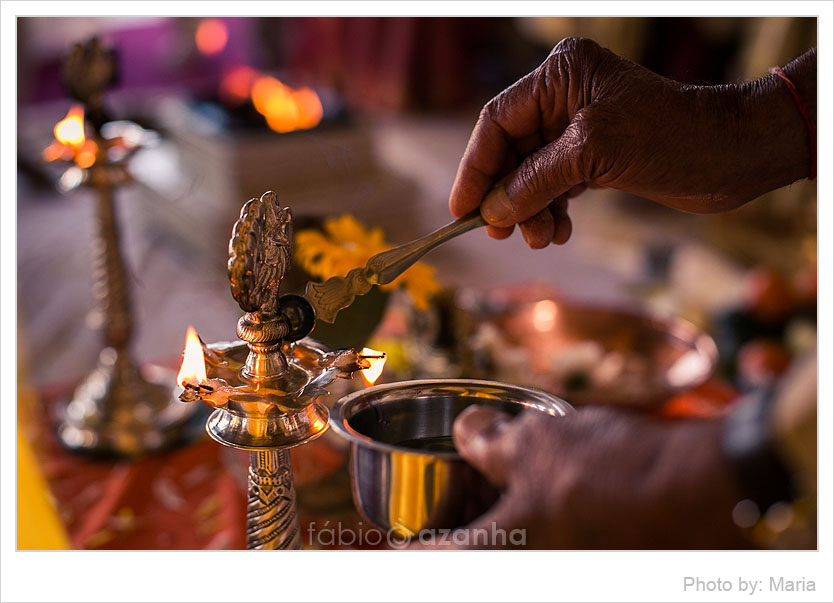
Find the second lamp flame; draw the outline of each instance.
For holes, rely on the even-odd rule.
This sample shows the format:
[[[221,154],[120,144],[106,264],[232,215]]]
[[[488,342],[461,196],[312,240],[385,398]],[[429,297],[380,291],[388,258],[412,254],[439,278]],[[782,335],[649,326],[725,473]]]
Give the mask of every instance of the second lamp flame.
[[[177,377],[177,383],[182,386],[187,379],[196,379],[199,383],[207,379],[203,349],[198,335],[196,331],[193,327],[189,327],[187,332],[182,366]]]
[[[85,135],[84,112],[84,105],[76,104],[70,109],[65,118],[58,122],[54,128],[55,141],[43,151],[42,156],[46,161],[55,161],[59,159],[67,161],[73,160],[80,168],[90,168],[95,162],[98,148],[95,140],[87,140]]]
[[[59,142],[69,145],[75,148],[80,148],[85,143],[84,120],[84,109],[82,105],[74,105],[69,111],[65,118],[57,123],[54,128],[54,135]]]
[[[382,373],[386,359],[385,354],[381,352],[365,347],[359,354],[370,362],[370,367],[362,370],[362,376],[369,385],[373,385]]]

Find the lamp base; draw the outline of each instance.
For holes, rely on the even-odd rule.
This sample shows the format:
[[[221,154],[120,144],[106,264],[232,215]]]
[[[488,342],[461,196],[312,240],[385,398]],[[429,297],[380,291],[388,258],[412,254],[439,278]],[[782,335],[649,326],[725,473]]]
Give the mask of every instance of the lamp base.
[[[109,347],[102,350],[97,368],[78,386],[60,419],[58,430],[59,439],[68,449],[100,456],[135,457],[164,449],[193,438],[200,430],[188,430],[189,419],[195,416],[198,407],[178,402],[175,371],[156,366],[149,366],[141,373],[125,351]]]
[[[257,417],[241,415],[224,408],[214,409],[206,424],[206,430],[210,437],[223,445],[235,448],[254,452],[295,447],[311,441],[324,433],[328,427],[329,412],[323,404],[315,402],[299,409],[280,413],[273,413]]]

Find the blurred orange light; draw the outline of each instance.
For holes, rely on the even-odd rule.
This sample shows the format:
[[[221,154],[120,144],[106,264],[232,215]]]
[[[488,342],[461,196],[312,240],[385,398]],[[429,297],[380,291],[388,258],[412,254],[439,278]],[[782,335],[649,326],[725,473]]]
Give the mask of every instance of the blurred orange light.
[[[96,162],[96,154],[98,147],[94,141],[88,140],[78,149],[75,158],[75,163],[82,168],[89,168]]]
[[[246,66],[237,66],[224,74],[221,80],[220,87],[220,95],[223,100],[229,103],[237,105],[243,103],[249,96],[252,90],[254,82],[258,77],[258,72],[250,67]]]
[[[298,112],[297,108],[290,98],[276,103],[272,110],[265,116],[268,126],[277,132],[282,133],[290,132],[299,128],[298,121]]]
[[[78,153],[75,159],[77,165],[82,168],[88,168],[92,166],[95,162],[95,154],[88,151],[82,151]]]
[[[286,86],[274,77],[268,76],[261,76],[255,80],[252,86],[251,94],[253,104],[258,112],[265,116],[274,111],[276,106],[282,103],[282,99],[289,96],[289,92]]]
[[[547,332],[552,330],[557,323],[558,315],[558,306],[553,300],[543,300],[536,303],[533,309],[533,325],[536,330],[540,332]]]
[[[282,133],[300,129],[308,129],[314,127],[320,123],[323,113],[322,105],[317,94],[311,88],[303,88],[294,90],[285,85],[275,78],[270,76],[263,76],[256,79],[251,90],[252,101],[257,111],[264,116],[270,128],[278,132]]]
[[[65,145],[69,145],[75,148],[81,147],[85,143],[84,122],[84,109],[82,105],[78,104],[70,108],[65,118],[57,123],[54,129],[54,134],[57,140]]]
[[[316,92],[309,88],[304,87],[294,92],[293,96],[298,112],[298,128],[303,129],[309,129],[318,125],[322,119],[323,113],[323,108],[320,100]]]
[[[227,28],[223,22],[217,19],[209,18],[201,21],[197,28],[195,35],[195,40],[198,50],[203,54],[209,56],[220,53],[226,46],[228,39],[228,32]]]
[[[362,376],[369,385],[373,385],[382,373],[386,360],[384,353],[365,347],[361,351],[360,355],[366,358],[370,363],[370,367],[362,370]]]
[[[53,141],[48,147],[43,150],[42,154],[42,158],[47,162],[51,162],[63,157],[64,153],[67,147],[61,143],[57,141]]]
[[[185,380],[191,378],[195,379],[199,382],[206,380],[207,376],[206,372],[204,355],[201,342],[197,333],[193,327],[189,327],[187,331],[185,347],[182,365],[177,378],[177,383],[183,385]]]

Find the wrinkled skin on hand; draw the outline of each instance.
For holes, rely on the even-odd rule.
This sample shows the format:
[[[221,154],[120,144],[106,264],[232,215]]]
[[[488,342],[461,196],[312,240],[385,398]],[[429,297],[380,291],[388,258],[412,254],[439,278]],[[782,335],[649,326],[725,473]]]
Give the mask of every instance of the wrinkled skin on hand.
[[[559,43],[542,65],[498,95],[483,108],[464,153],[450,197],[450,211],[458,218],[480,206],[491,236],[505,239],[518,223],[529,247],[539,248],[568,241],[572,228],[566,202],[589,186],[612,187],[688,212],[707,213],[730,210],[768,191],[807,176],[810,156],[804,124],[789,95],[772,76],[742,85],[712,86],[685,86],[619,57],[587,39],[568,38]],[[815,51],[796,60],[816,63]]]
[[[751,546],[732,523],[732,509],[740,498],[729,468],[720,456],[720,423],[716,421],[665,421],[607,407],[587,407],[568,417],[553,417],[529,410],[515,419],[494,409],[471,407],[459,416],[454,427],[454,441],[462,456],[505,492],[497,504],[467,528],[492,530],[492,522],[505,530],[526,529],[526,548],[545,549],[632,549],[747,548]],[[450,547],[469,539],[436,539],[434,546]]]

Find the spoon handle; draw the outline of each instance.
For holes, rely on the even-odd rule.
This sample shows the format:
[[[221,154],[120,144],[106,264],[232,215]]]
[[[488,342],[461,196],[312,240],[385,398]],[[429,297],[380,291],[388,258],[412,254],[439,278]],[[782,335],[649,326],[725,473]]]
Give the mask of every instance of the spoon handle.
[[[315,308],[317,318],[332,323],[340,310],[350,305],[357,295],[365,295],[374,284],[387,284],[399,276],[427,253],[441,244],[469,231],[487,225],[478,209],[468,215],[414,241],[377,254],[370,258],[364,268],[355,268],[344,277],[332,277],[323,283],[308,282],[306,296]]]
[[[430,251],[445,242],[474,229],[486,225],[480,211],[476,211],[416,240],[377,254],[368,261],[365,267],[365,273],[370,282],[374,284],[388,284]]]

